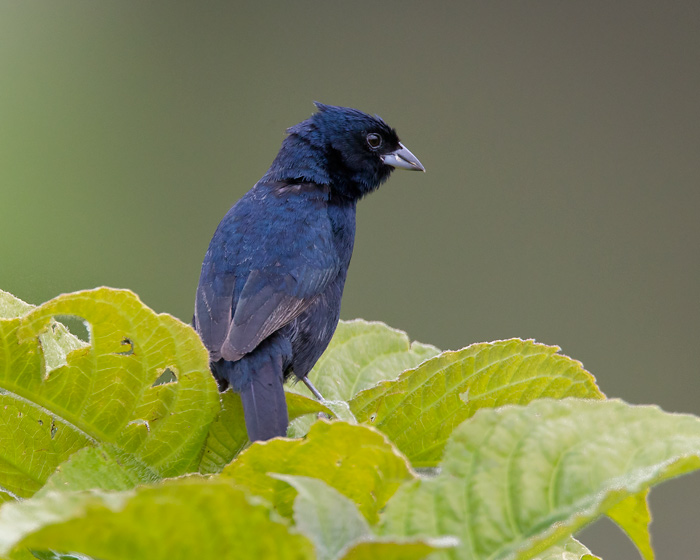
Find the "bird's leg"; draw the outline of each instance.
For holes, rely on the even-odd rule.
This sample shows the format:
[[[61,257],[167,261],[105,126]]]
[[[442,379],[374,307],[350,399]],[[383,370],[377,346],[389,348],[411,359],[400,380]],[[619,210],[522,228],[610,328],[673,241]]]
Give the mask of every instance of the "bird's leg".
[[[302,380],[317,400],[318,400],[322,403],[326,402],[324,398],[308,378],[307,376],[303,376]],[[319,419],[323,419],[330,420],[330,416],[324,412],[320,412],[316,415]]]
[[[320,402],[325,402],[325,399],[308,378],[307,376],[303,376],[302,380],[317,400],[322,401]]]

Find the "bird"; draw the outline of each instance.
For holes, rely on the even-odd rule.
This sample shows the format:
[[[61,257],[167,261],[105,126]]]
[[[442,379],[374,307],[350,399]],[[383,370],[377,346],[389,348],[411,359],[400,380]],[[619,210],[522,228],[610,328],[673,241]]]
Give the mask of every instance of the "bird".
[[[289,423],[283,382],[292,376],[307,383],[318,398],[322,398],[306,377],[330,342],[339,321],[341,300],[355,240],[357,202],[385,182],[394,169],[426,171],[418,159],[401,143],[395,130],[379,118],[355,109],[314,102],[317,110],[307,119],[289,129],[269,169],[256,184],[231,207],[217,227],[204,258],[196,294],[193,326],[209,352],[211,370],[222,392],[230,387],[241,396],[249,441],[262,441],[286,435]]]

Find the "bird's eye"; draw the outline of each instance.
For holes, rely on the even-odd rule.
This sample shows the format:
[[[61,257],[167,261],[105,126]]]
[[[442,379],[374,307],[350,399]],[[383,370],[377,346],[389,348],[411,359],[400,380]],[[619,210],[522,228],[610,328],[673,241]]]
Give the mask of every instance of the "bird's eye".
[[[379,148],[382,144],[382,139],[380,135],[375,133],[371,133],[367,135],[366,139],[368,144],[370,148],[375,149]]]

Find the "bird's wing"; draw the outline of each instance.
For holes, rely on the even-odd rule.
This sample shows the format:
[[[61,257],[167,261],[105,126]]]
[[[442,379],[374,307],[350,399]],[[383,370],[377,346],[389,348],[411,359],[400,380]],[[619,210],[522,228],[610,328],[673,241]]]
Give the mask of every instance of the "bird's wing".
[[[293,320],[312,304],[338,274],[338,267],[333,263],[327,263],[327,266],[302,265],[283,273],[275,266],[251,271],[242,290],[226,337],[221,348],[221,356],[228,360],[234,360],[251,351],[264,339]]]
[[[221,358],[220,349],[230,327],[234,294],[236,286],[236,275],[225,271],[217,271],[208,251],[204,262],[202,278],[197,289],[193,325],[210,353],[212,361],[217,361]]]
[[[293,320],[312,304],[338,274],[339,266],[333,259],[328,258],[315,264],[306,263],[291,269],[273,265],[253,270],[243,278],[228,274],[213,275],[208,282],[199,284],[195,308],[194,325],[211,354],[211,359],[215,361],[221,358],[234,361],[251,351],[264,339]],[[235,292],[241,291],[235,304]]]

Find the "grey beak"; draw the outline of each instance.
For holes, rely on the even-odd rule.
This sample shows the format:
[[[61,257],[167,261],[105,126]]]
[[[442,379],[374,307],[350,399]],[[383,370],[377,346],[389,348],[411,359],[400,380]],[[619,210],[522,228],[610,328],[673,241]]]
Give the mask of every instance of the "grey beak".
[[[425,171],[425,169],[418,159],[401,143],[399,143],[399,149],[381,156],[382,161],[387,165],[397,168],[419,171]]]

